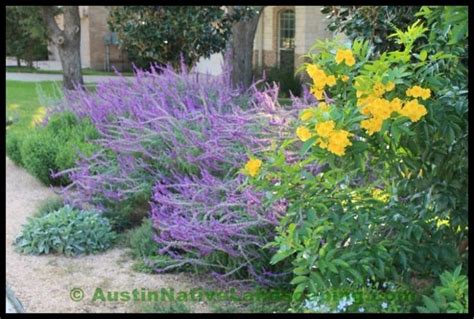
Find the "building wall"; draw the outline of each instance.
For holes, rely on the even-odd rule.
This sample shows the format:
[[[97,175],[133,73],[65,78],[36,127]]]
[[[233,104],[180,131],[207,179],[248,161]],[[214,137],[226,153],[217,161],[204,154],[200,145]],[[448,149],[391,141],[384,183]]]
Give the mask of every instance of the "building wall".
[[[105,6],[89,6],[89,33],[91,50],[90,51],[90,67],[97,70],[104,70],[106,61],[106,47],[104,41],[104,36],[110,31],[107,24],[108,10]],[[109,59],[110,67],[114,66],[119,70],[128,69],[129,65],[126,55],[126,53],[119,49],[117,45],[109,45]]]
[[[81,64],[83,68],[90,68],[98,70],[105,70],[106,50],[104,40],[104,36],[110,31],[107,24],[108,10],[105,6],[79,6],[79,10],[81,19],[81,44],[80,46]],[[119,49],[117,45],[109,45],[109,57],[110,69],[113,65],[120,71],[131,68],[127,58],[126,52]],[[59,61],[59,55],[57,49],[53,44],[48,44],[48,50],[50,51],[49,60]],[[58,15],[55,19],[62,30],[64,23],[62,15]]]
[[[279,33],[279,12],[286,9],[293,9],[295,12],[295,69],[304,62],[301,56],[307,53],[310,47],[315,43],[316,39],[324,39],[332,37],[332,33],[326,30],[327,23],[324,15],[320,12],[321,6],[267,6],[262,13],[254,42],[254,64],[260,66],[271,66],[278,65],[279,59],[279,45],[278,41]]]

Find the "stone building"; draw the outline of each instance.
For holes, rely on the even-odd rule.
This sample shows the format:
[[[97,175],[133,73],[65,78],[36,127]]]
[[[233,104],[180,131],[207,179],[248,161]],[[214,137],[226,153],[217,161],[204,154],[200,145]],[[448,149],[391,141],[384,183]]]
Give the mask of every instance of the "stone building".
[[[317,39],[323,40],[332,37],[334,34],[326,29],[327,21],[324,15],[320,11],[323,6],[266,6],[261,14],[254,40],[253,64],[255,68],[266,68],[275,66],[293,72],[303,61],[302,56],[313,46]],[[201,59],[196,67],[198,72],[214,74],[218,74],[221,72],[222,54],[215,54],[209,59]]]
[[[83,68],[91,68],[97,70],[112,70],[113,65],[120,71],[125,70],[130,68],[130,64],[128,61],[126,52],[119,49],[116,41],[116,37],[110,31],[107,24],[108,10],[106,6],[79,6],[81,22],[81,43],[80,47],[81,53],[81,64]],[[49,60],[59,61],[59,56],[57,49],[54,45],[49,45],[48,49],[50,52]],[[55,18],[61,28],[63,24],[63,15],[60,15]]]
[[[266,6],[262,12],[257,29],[254,42],[254,56],[253,61],[254,65],[259,67],[278,66],[278,67],[293,70],[303,62],[301,56],[307,53],[316,40],[329,38],[332,36],[332,32],[326,30],[327,23],[324,15],[320,11],[322,6]]]
[[[326,30],[327,23],[324,15],[320,12],[321,6],[266,6],[262,12],[255,36],[253,62],[255,67],[268,67],[275,66],[293,71],[302,61],[301,56],[307,53],[310,47],[315,43],[316,39],[323,39],[331,37],[332,33]],[[119,49],[111,34],[107,24],[108,9],[104,6],[80,6],[81,28],[81,62],[83,68],[90,68],[98,70],[106,70],[114,66],[119,70],[131,68],[125,51]],[[201,59],[195,67],[196,72],[218,75],[221,71],[222,54],[214,54],[208,59]],[[50,46],[50,60],[59,60],[57,50],[54,46]],[[57,16],[58,24],[62,24],[62,16]]]

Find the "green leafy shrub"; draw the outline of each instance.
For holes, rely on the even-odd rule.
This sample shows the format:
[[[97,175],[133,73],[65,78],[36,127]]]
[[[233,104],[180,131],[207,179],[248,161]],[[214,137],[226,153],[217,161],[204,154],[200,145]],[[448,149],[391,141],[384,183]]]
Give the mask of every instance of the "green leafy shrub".
[[[54,212],[58,210],[64,206],[64,202],[62,198],[56,197],[52,198],[48,198],[41,203],[34,216],[37,217],[42,217],[50,213]]]
[[[78,157],[79,152],[89,156],[97,149],[96,145],[90,143],[89,141],[98,137],[98,134],[94,126],[87,120],[78,120],[74,114],[70,112],[62,112],[53,114],[46,125],[42,127],[38,127],[23,138],[11,141],[11,147],[13,151],[15,145],[19,145],[20,149],[20,158],[25,168],[44,183],[54,185],[64,185],[70,183],[69,179],[65,177],[55,178],[51,177],[51,172],[57,172],[73,167]]]
[[[453,272],[445,271],[440,276],[441,285],[434,288],[434,292],[431,297],[423,296],[423,300],[424,306],[417,307],[417,310],[422,313],[468,313],[468,279],[466,275],[461,275],[461,266],[458,266]]]
[[[20,151],[23,164],[27,171],[36,177],[45,184],[54,184],[56,183],[52,177],[50,169],[55,170],[57,169],[55,162],[55,157],[58,151],[59,142],[55,136],[46,131],[38,131],[27,135],[21,144],[21,148]]]
[[[132,250],[132,254],[134,258],[145,258],[157,255],[159,246],[153,239],[153,235],[155,234],[155,230],[153,227],[152,222],[150,218],[146,218],[140,226],[135,229],[131,230],[129,243]]]
[[[290,92],[295,96],[300,96],[302,92],[302,84],[300,79],[292,71],[281,68],[274,66],[265,70],[266,74],[266,83],[271,84],[274,82],[279,85],[279,93],[280,97],[285,98],[290,97]],[[253,72],[259,76],[263,75],[261,70],[257,70]]]
[[[279,233],[269,245],[279,248],[270,263],[275,264],[289,259],[293,266],[294,303],[301,302],[301,297],[329,288],[348,286],[348,280],[360,284],[369,278],[375,281],[407,281],[415,273],[424,278],[437,276],[445,269],[451,269],[462,260],[458,248],[459,242],[467,237],[468,208],[467,203],[467,109],[467,70],[464,63],[467,53],[467,8],[423,7],[417,16],[425,17],[403,31],[398,29],[391,36],[401,49],[374,55],[368,40],[357,39],[350,45],[331,40],[318,42],[314,47],[319,52],[306,56],[313,61],[304,66],[312,80],[311,92],[319,102],[301,111],[299,120],[294,120],[295,138],[290,138],[259,160],[250,160],[246,165],[256,167],[248,181],[266,194],[266,206],[285,201],[286,213],[280,220]],[[417,39],[427,39],[430,43],[420,45]]]
[[[389,50],[398,49],[399,45],[389,40],[388,35],[395,31],[395,27],[401,29],[405,29],[416,20],[415,14],[420,8],[420,6],[324,6],[320,11],[328,16],[329,23],[327,29],[334,32],[343,32],[349,39],[354,40],[359,37],[363,38],[370,41],[374,45],[374,49],[378,52]]]
[[[126,230],[140,225],[144,217],[146,217],[149,213],[149,204],[147,203],[149,196],[149,187],[147,184],[143,189],[132,195],[126,200],[119,202],[106,201],[107,207],[102,214],[109,219],[113,229],[118,232],[122,232]]]
[[[21,144],[24,138],[24,134],[20,131],[16,130],[10,130],[7,132],[6,139],[6,153],[11,160],[16,164],[19,165],[23,165],[20,148],[21,150]]]
[[[40,255],[38,254],[59,253],[68,256],[83,254],[95,253],[106,250],[112,246],[117,235],[112,231],[108,220],[95,212],[89,211],[80,211],[72,208],[67,205],[56,211],[48,214],[41,217],[29,218],[18,237],[14,241],[17,251],[22,253]]]

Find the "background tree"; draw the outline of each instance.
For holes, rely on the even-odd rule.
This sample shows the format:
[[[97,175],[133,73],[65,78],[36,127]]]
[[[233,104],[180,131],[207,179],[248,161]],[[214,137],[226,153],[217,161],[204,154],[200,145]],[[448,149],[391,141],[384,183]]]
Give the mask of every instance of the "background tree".
[[[264,7],[262,6],[245,7],[239,6],[229,6],[229,15],[240,14],[241,18],[237,20],[232,27],[232,34],[229,48],[232,59],[232,80],[235,85],[241,85],[245,87],[249,87],[252,81],[252,69],[253,43],[259,19]],[[241,14],[246,11],[250,12],[246,16]]]
[[[419,11],[420,6],[324,6],[321,10],[322,13],[327,14],[327,17],[330,21],[327,28],[331,31],[342,32],[352,40],[359,36],[369,40],[374,46],[376,52],[398,49],[398,45],[389,39],[388,35],[394,32],[396,27],[404,30],[416,20],[415,13]]]
[[[83,80],[81,72],[80,45],[80,18],[78,6],[63,6],[64,20],[64,28],[62,29],[59,27],[55,19],[57,12],[57,7],[51,6],[42,6],[41,9],[43,19],[46,24],[49,34],[50,39],[58,49],[58,50],[63,71],[63,87],[66,89],[71,90],[75,88],[74,84],[83,85]]]
[[[21,67],[21,59],[26,60],[28,66],[32,68],[34,60],[42,60],[47,59],[48,55],[47,44],[47,31],[42,19],[41,15],[37,8],[33,6],[6,6],[6,55],[15,57],[17,60],[17,65]]]
[[[208,57],[212,54],[221,52],[225,49],[227,41],[230,35],[233,21],[241,16],[229,16],[220,6],[117,6],[111,8],[108,21],[111,30],[117,32],[121,47],[126,48],[130,58],[137,66],[146,68],[153,62],[161,64],[171,63],[175,68],[179,66],[181,53],[186,66],[192,66],[202,57]]]

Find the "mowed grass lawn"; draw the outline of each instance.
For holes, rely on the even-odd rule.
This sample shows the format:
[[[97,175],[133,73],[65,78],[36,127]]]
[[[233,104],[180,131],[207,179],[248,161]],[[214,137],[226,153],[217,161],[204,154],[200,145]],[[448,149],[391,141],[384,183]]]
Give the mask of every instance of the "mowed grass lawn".
[[[34,68],[24,66],[20,67],[16,66],[7,66],[6,68],[6,72],[25,73],[49,74],[62,74],[62,70],[45,70]],[[83,68],[81,71],[83,76],[84,75],[101,75],[112,76],[116,75],[115,72],[111,72],[89,69],[91,68]],[[133,76],[133,72],[125,71],[127,72],[120,72],[122,75],[127,76]]]
[[[11,119],[15,122],[8,127],[8,131],[15,130],[27,131],[33,128],[32,122],[36,116],[40,113],[42,107],[47,108],[51,106],[47,105],[48,101],[60,99],[62,96],[62,85],[61,81],[52,81],[30,82],[6,80],[6,115],[7,119]],[[92,90],[95,88],[95,84],[86,84],[87,88]]]
[[[32,128],[32,122],[34,115],[38,113],[40,107],[47,107],[47,105],[41,105],[41,101],[40,96],[53,97],[61,97],[61,81],[29,82],[6,80],[6,117],[15,121],[12,125],[8,127],[8,130],[21,130],[25,131]]]

